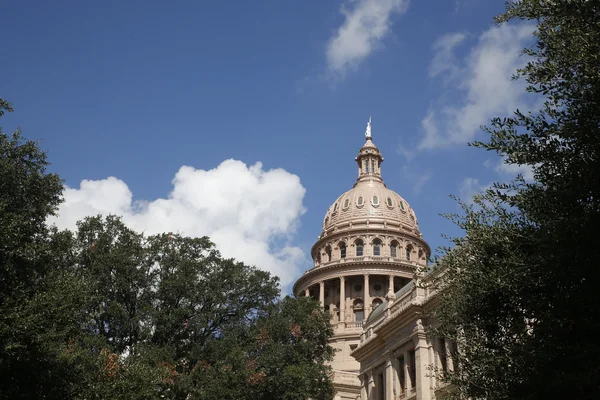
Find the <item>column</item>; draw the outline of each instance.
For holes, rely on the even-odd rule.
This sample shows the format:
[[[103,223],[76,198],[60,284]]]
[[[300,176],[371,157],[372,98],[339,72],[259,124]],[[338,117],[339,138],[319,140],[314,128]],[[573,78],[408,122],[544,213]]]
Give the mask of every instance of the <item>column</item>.
[[[305,297],[309,297],[310,294],[309,289],[310,288],[306,288],[304,292],[305,296]]]
[[[367,372],[367,386],[366,390],[367,394],[367,399],[371,400],[372,399],[374,398],[373,389],[374,383],[374,379],[373,372],[372,370]]]
[[[416,382],[417,380],[416,390],[418,399],[427,400],[431,400],[431,381],[427,369],[430,364],[430,361],[427,356],[428,355],[429,347],[426,340],[426,335],[423,333],[419,333],[416,339],[415,356]]]
[[[394,379],[393,358],[393,354],[390,352],[387,356],[385,372],[385,393],[384,395],[385,399],[395,399],[394,392]]]
[[[364,274],[364,285],[363,289],[364,293],[364,319],[366,320],[368,317],[370,313],[370,309],[371,303],[370,295],[369,274]]]
[[[392,293],[395,293],[394,286],[394,277],[393,275],[389,275],[389,283],[388,292],[391,288]]]
[[[345,324],[345,314],[346,306],[345,285],[345,277],[341,275],[340,280],[340,321],[344,326]]]
[[[362,400],[366,400],[368,399],[367,394],[367,389],[366,387],[367,383],[367,379],[366,379],[364,374],[359,374],[360,386],[360,399]]]
[[[324,308],[324,288],[325,284],[324,281],[321,281],[319,282],[320,286],[319,299],[321,306],[322,307]]]

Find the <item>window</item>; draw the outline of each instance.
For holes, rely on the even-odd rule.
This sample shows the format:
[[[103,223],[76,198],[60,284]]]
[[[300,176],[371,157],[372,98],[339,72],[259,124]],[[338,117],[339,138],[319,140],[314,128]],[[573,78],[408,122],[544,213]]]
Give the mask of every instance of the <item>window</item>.
[[[373,255],[376,256],[380,256],[381,254],[381,243],[379,240],[375,240],[373,243]]]
[[[363,168],[364,173],[368,173],[368,164],[367,160],[364,160],[364,170]]]
[[[397,257],[397,244],[394,242],[393,242],[390,247],[390,253],[391,257]]]
[[[340,258],[346,258],[346,247],[345,243],[341,242],[339,245],[340,251]]]
[[[375,206],[378,206],[379,204],[378,198],[377,196],[373,196],[372,200],[372,204]]]
[[[362,241],[357,241],[355,245],[356,247],[356,256],[363,256],[363,245]]]
[[[381,299],[377,298],[373,300],[372,305],[373,310],[374,310],[378,307],[383,303]]]
[[[364,311],[362,310],[355,310],[354,313],[355,317],[355,321],[358,322],[363,321],[364,317]]]
[[[411,246],[407,246],[406,249],[406,259],[409,260],[411,259],[411,254],[412,248]]]
[[[404,211],[405,209],[404,204],[401,200],[399,203],[400,208]]]
[[[387,204],[389,207],[393,207],[393,202],[391,197],[388,197],[387,200]]]
[[[375,173],[375,162],[372,158],[371,163],[371,173]]]
[[[336,212],[338,205],[336,202],[334,206],[333,212]]]
[[[326,251],[327,256],[327,260],[328,262],[332,260],[332,250],[330,246],[327,246]]]
[[[400,394],[404,394],[406,390],[406,383],[405,370],[404,365],[405,367],[405,361],[403,356],[402,356],[398,358],[398,378],[400,389]]]
[[[362,194],[361,196],[359,196],[357,200],[357,204],[358,206],[362,206],[364,201]]]
[[[411,350],[409,353],[409,376],[411,381],[411,385],[414,389],[417,385],[416,380],[416,367],[415,350]]]
[[[448,372],[447,365],[446,342],[444,338],[440,338],[438,344],[439,351],[438,351],[441,368],[443,372]]]
[[[344,202],[344,209],[347,209],[349,206],[349,200],[347,197]]]

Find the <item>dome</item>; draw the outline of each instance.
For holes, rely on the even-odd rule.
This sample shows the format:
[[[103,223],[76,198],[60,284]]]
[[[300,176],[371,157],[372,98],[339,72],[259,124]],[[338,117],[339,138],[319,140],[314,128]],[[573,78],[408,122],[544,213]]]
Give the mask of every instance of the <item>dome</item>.
[[[323,223],[323,232],[334,231],[348,227],[354,221],[358,222],[367,219],[374,223],[378,222],[397,227],[407,229],[411,231],[418,230],[418,223],[414,211],[406,201],[397,193],[387,188],[381,180],[361,180],[354,185],[354,187],[337,198],[327,211]]]
[[[342,230],[360,227],[371,229],[395,229],[419,238],[421,237],[418,227],[418,223],[414,211],[406,201],[397,193],[387,188],[381,176],[381,166],[383,159],[379,150],[372,140],[371,133],[371,124],[369,119],[366,135],[366,141],[360,149],[358,155],[355,160],[358,165],[358,179],[352,188],[337,198],[327,211],[323,221],[323,235],[338,233]]]

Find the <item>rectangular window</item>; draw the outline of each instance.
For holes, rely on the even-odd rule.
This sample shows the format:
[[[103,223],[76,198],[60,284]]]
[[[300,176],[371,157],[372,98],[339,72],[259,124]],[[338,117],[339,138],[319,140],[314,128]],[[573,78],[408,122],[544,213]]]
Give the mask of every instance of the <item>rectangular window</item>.
[[[406,389],[405,365],[405,362],[404,357],[399,357],[398,360],[398,379],[400,388],[400,392],[401,394],[405,393]]]
[[[346,256],[346,247],[344,246],[343,245],[340,249],[340,256],[341,258],[345,258]]]
[[[447,361],[446,346],[446,342],[444,338],[440,338],[438,341],[438,351],[440,362],[440,367],[442,371],[443,372],[447,372]]]
[[[377,376],[376,385],[377,395],[377,399],[380,400],[378,399],[384,400],[385,398],[385,383],[383,373],[379,373]]]
[[[355,321],[357,322],[359,322],[363,321],[364,317],[364,313],[363,310],[357,310],[354,312],[355,316]]]
[[[416,380],[416,358],[415,360],[416,355],[415,350],[411,350],[409,353],[409,374],[411,382],[411,387],[416,388],[417,385]]]

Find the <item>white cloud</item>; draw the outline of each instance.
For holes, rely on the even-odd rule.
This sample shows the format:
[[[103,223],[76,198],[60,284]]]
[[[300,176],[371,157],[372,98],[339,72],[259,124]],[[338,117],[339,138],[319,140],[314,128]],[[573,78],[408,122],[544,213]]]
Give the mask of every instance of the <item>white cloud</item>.
[[[432,170],[424,170],[416,171],[410,166],[406,165],[400,170],[403,176],[403,180],[409,183],[409,185],[413,190],[414,193],[419,193],[425,184],[432,178],[433,174]]]
[[[455,48],[461,44],[467,37],[467,34],[458,32],[460,33],[455,33],[447,34],[438,39],[434,44],[433,47],[435,54],[430,64],[428,72],[430,77],[433,78],[443,73],[448,75],[449,80],[453,79],[460,71],[454,52]]]
[[[284,286],[290,283],[299,273],[306,260],[302,250],[289,244],[290,237],[295,231],[300,217],[305,210],[302,204],[305,191],[298,176],[289,173],[283,169],[263,170],[261,163],[249,166],[240,161],[226,160],[212,170],[201,170],[186,166],[181,167],[172,181],[173,188],[168,197],[149,201],[133,201],[133,196],[126,183],[114,177],[95,181],[83,180],[78,188],[66,188],[63,201],[56,216],[48,221],[62,228],[75,229],[77,221],[87,216],[112,213],[123,216],[125,222],[133,229],[150,234],[165,232],[176,232],[191,236],[209,236],[224,256],[232,257],[271,272],[279,276]]]
[[[434,45],[435,54],[429,69],[430,77],[442,77],[449,90],[428,111],[422,122],[423,135],[418,146],[420,150],[440,148],[459,143],[464,144],[474,139],[481,126],[489,123],[490,119],[496,116],[510,116],[516,108],[527,109],[525,80],[512,81],[511,77],[527,60],[521,56],[521,49],[531,41],[534,26],[530,24],[504,24],[489,29],[479,36],[477,43],[462,60],[458,61],[454,52],[457,46],[465,40],[466,36],[461,33],[448,34],[440,38]]]
[[[485,185],[480,183],[479,179],[467,177],[461,183],[459,187],[459,198],[463,201],[469,203],[473,202],[473,196],[477,194],[485,191],[492,186],[489,184]]]
[[[346,4],[340,9],[346,20],[329,41],[326,51],[327,66],[331,75],[337,78],[343,78],[348,72],[357,68],[359,64],[381,45],[382,41],[391,29],[391,17],[394,13],[401,14],[408,10],[409,0],[348,0]],[[349,10],[348,5],[353,5]]]
[[[529,165],[510,164],[506,163],[506,159],[500,159],[494,166],[491,160],[489,160],[484,163],[484,166],[491,168],[496,172],[501,175],[507,176],[514,177],[520,173],[526,181],[531,182],[534,180],[534,176],[533,167]]]

